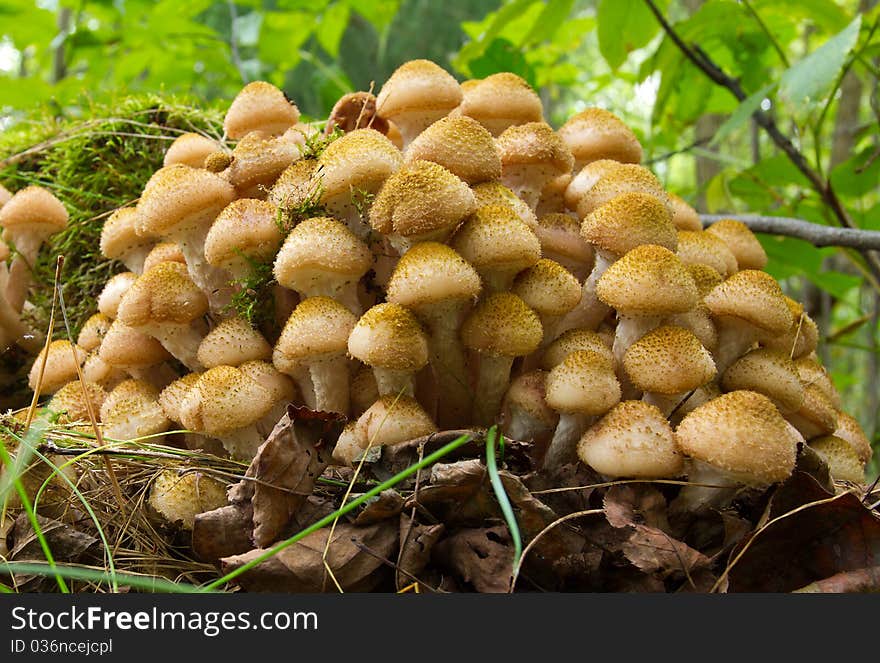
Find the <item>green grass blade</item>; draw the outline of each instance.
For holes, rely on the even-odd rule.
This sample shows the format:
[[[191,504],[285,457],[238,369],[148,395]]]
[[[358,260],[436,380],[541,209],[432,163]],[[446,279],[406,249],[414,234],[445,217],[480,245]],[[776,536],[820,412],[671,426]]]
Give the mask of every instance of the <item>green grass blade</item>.
[[[48,564],[28,562],[6,562],[0,565],[0,570],[4,570],[11,574],[16,573],[47,576],[53,575],[76,580],[82,580],[97,583],[106,583],[110,580],[109,573],[82,566],[74,566],[56,565],[51,568]],[[117,579],[132,588],[152,592],[177,593],[193,593],[206,592],[205,589],[186,583],[176,583],[164,578],[121,572],[117,572]]]
[[[497,426],[492,426],[488,431],[486,437],[486,461],[489,478],[511,536],[514,547],[514,558],[513,563],[514,575],[517,573],[522,554],[522,539],[516,518],[497,469],[496,450]]]

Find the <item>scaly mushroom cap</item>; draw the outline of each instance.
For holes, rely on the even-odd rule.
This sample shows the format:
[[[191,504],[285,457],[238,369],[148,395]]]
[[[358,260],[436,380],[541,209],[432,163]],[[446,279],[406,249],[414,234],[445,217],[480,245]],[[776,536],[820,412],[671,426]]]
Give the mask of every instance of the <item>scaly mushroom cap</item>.
[[[698,300],[697,288],[687,269],[677,256],[668,249],[654,245],[642,245],[629,251],[607,269],[597,282],[596,293],[600,300],[625,315],[653,316],[687,312],[695,306]]]
[[[531,308],[542,315],[561,316],[573,309],[581,298],[581,286],[575,277],[558,263],[547,259],[541,259],[531,267],[522,271],[516,278],[511,291],[520,297]]]
[[[261,131],[253,131],[244,136],[232,151],[232,161],[222,174],[235,188],[239,196],[264,198],[267,190],[273,184],[284,170],[301,155],[301,146],[282,137],[274,137]]]
[[[834,435],[847,441],[856,452],[862,464],[866,464],[872,459],[873,451],[870,441],[859,423],[854,417],[843,411],[838,411],[837,417],[838,421],[837,429],[834,431]]]
[[[753,391],[741,390],[724,394],[698,407],[684,417],[674,434],[679,446],[686,455],[735,475],[739,481],[751,485],[767,485],[785,480],[793,471],[799,437],[782,417],[770,399]]]
[[[184,233],[208,226],[224,208],[236,198],[235,188],[222,177],[203,169],[196,169],[179,163],[158,169],[146,184],[137,206],[137,230],[140,235],[166,237],[173,234]]]
[[[560,415],[546,402],[546,383],[548,372],[538,369],[519,375],[513,379],[505,395],[502,411],[509,412],[514,409],[520,410],[549,428],[556,427]]]
[[[329,297],[310,297],[300,302],[288,319],[277,342],[273,352],[273,362],[276,368],[284,372],[285,368],[307,358],[317,358],[345,353],[348,345],[348,338],[358,319],[344,306]]]
[[[376,106],[379,116],[391,121],[398,127],[408,142],[424,129],[457,107],[462,100],[462,92],[458,83],[450,74],[433,62],[422,59],[415,59],[404,63],[395,70],[379,91],[376,100]]]
[[[181,406],[180,414],[184,425],[192,430],[214,436],[220,436],[238,429],[250,426],[270,411],[273,404],[268,390],[236,368],[229,366],[216,366],[202,373],[194,387],[187,393]]]
[[[165,416],[170,420],[177,423],[181,423],[181,408],[186,396],[189,392],[196,384],[201,376],[203,372],[192,372],[172,382],[163,389],[159,395],[158,400]]]
[[[778,350],[788,354],[791,358],[796,360],[805,357],[817,349],[819,333],[816,323],[806,314],[802,305],[786,295],[785,300],[792,314],[794,321],[788,332],[781,334],[762,334],[759,339],[760,344],[765,347]]]
[[[577,350],[568,354],[563,361],[551,369],[546,380],[546,403],[555,410],[562,413],[575,413],[591,416],[604,414],[620,401],[621,393],[620,386],[613,369],[613,364],[604,354],[588,350]]]
[[[706,231],[720,238],[727,244],[737,261],[738,269],[752,269],[761,270],[766,266],[768,259],[765,251],[753,232],[742,222],[731,219],[723,219],[712,224]]]
[[[596,332],[584,329],[572,329],[563,333],[545,349],[542,359],[542,365],[545,370],[550,370],[563,361],[568,354],[579,350],[592,352],[600,354],[613,364],[613,356],[611,348],[606,339]]]
[[[387,395],[381,397],[358,418],[357,425],[365,432],[367,442],[374,446],[384,446],[397,444],[437,432],[437,427],[430,417],[416,400],[407,396]]]
[[[176,243],[170,242],[161,242],[156,244],[144,260],[143,271],[146,272],[160,262],[176,262],[186,265],[185,258],[180,248]]]
[[[760,329],[775,334],[783,334],[793,325],[793,318],[779,285],[773,277],[764,272],[756,270],[742,270],[734,274],[707,294],[703,301],[714,317],[731,317],[743,320]]]
[[[668,204],[668,197],[662,185],[655,175],[648,169],[636,164],[620,164],[604,173],[577,201],[575,209],[579,217],[584,218],[592,211],[615,197],[627,192],[635,191],[653,195],[665,205]]]
[[[252,131],[258,130],[274,135],[280,135],[298,122],[300,113],[296,105],[289,101],[281,90],[268,82],[256,81],[247,84],[232,101],[224,119],[224,131],[228,137],[235,140],[241,138]]]
[[[583,221],[580,232],[586,240],[600,249],[619,256],[640,245],[649,244],[658,245],[675,252],[678,242],[678,235],[671,221],[671,216],[667,207],[654,196],[639,192],[627,192],[610,200],[590,213]]]
[[[279,371],[270,363],[258,359],[245,362],[237,367],[245,375],[259,384],[269,392],[273,404],[283,401],[292,402],[298,397],[297,388],[289,376]]]
[[[356,417],[365,411],[374,403],[378,400],[380,396],[374,372],[370,366],[360,365],[356,370],[351,380],[350,387],[350,396],[352,412]]]
[[[387,289],[387,300],[418,312],[420,307],[446,301],[473,301],[479,295],[481,288],[480,278],[476,271],[465,259],[449,246],[435,242],[422,242],[414,245],[398,262],[388,282]]]
[[[490,295],[480,302],[463,323],[461,330],[461,338],[464,345],[469,349],[493,355],[512,357],[524,356],[532,353],[538,348],[543,336],[543,329],[538,316],[522,299],[511,293],[501,292]]]
[[[89,317],[83,325],[77,338],[77,345],[87,352],[91,352],[100,346],[112,322],[109,317],[101,313],[96,313]]]
[[[835,480],[846,481],[861,484],[865,483],[865,468],[855,449],[845,440],[833,435],[827,435],[809,440],[809,447],[819,454],[828,466],[831,476]]]
[[[408,237],[436,234],[444,239],[452,233],[463,219],[474,212],[476,204],[472,191],[462,180],[438,164],[426,161],[415,161],[405,166],[387,180],[375,199],[370,211],[370,223],[375,230],[386,235],[393,234]]]
[[[568,148],[556,132],[545,122],[531,122],[526,124],[511,126],[495,139],[501,159],[502,168],[505,172],[512,167],[525,166],[535,168],[534,173],[545,177],[547,181],[557,176],[571,171],[573,164],[573,158]]]
[[[309,203],[317,203],[323,191],[323,185],[321,179],[321,172],[316,159],[301,159],[294,162],[286,169],[282,173],[269,192],[267,201],[283,210],[296,210]]]
[[[115,319],[118,313],[118,309],[123,297],[139,277],[134,272],[122,272],[111,277],[106,283],[98,297],[97,304],[99,312],[111,319]]]
[[[714,361],[709,353],[694,334],[687,330],[673,326],[661,326],[647,333],[627,349],[623,358],[623,367],[635,387],[644,392],[672,395],[691,391],[705,384],[714,378],[716,374]]]
[[[220,146],[217,142],[197,133],[188,132],[182,134],[175,139],[164,154],[163,167],[178,163],[197,168],[204,167],[206,158],[211,154],[220,150]]]
[[[793,412],[799,410],[805,401],[804,388],[794,363],[787,354],[775,350],[760,348],[748,353],[740,358],[725,371],[721,381],[721,386],[725,391],[748,390],[754,391],[769,397],[782,412]]]
[[[359,129],[348,133],[329,144],[316,161],[321,170],[322,198],[326,203],[339,196],[350,198],[353,191],[362,191],[368,193],[376,193],[385,181],[403,166],[403,158],[400,152],[386,136],[373,129]]]
[[[102,255],[107,259],[124,261],[125,257],[129,252],[145,248],[153,243],[150,239],[139,236],[136,231],[136,224],[137,212],[135,207],[119,208],[106,220],[103,226],[100,238],[99,247]]]
[[[494,136],[498,136],[511,126],[541,121],[543,117],[543,110],[539,96],[524,79],[510,72],[503,72],[491,75],[484,79],[467,82],[461,86],[462,97],[460,105],[452,114],[472,117],[479,122]]]
[[[492,205],[503,205],[511,208],[527,226],[534,230],[537,225],[537,219],[530,206],[510,189],[499,182],[485,182],[474,186],[472,190],[476,201],[476,208]]]
[[[277,207],[269,202],[253,199],[239,199],[226,206],[213,222],[205,240],[204,252],[206,261],[213,266],[238,271],[250,268],[253,262],[265,262],[271,260],[277,253],[283,239],[277,220]]]
[[[599,159],[611,159],[624,163],[639,163],[642,158],[642,148],[637,138],[630,128],[614,114],[604,109],[593,107],[584,110],[570,118],[559,130],[559,135],[565,142],[575,158],[576,168],[581,168],[586,164]]]
[[[174,470],[163,470],[152,480],[148,501],[150,505],[163,518],[170,523],[179,523],[183,530],[193,530],[194,520],[198,514],[227,506],[226,485],[222,482],[201,472],[191,471],[181,474]]]
[[[160,363],[172,357],[169,352],[153,337],[142,333],[116,319],[111,325],[106,334],[99,350],[99,357],[110,366],[121,368],[144,368]]]
[[[130,379],[120,383],[107,396],[101,408],[101,419],[104,435],[108,438],[118,440],[129,440],[161,433],[169,429],[171,422],[165,415],[158,400],[159,392],[154,386],[141,380]]]
[[[584,433],[577,445],[577,454],[581,461],[606,477],[658,478],[669,478],[678,476],[682,473],[683,459],[668,421],[657,407],[641,401],[620,401],[603,418]]]
[[[39,381],[41,393],[48,394],[56,392],[67,383],[77,379],[77,367],[82,365],[86,357],[86,352],[81,348],[72,344],[67,340],[57,340],[52,342],[37,355],[29,372],[28,384],[31,390],[36,390]],[[44,372],[40,381],[40,371]],[[45,356],[45,369],[42,368]]]
[[[431,161],[442,166],[470,185],[486,181],[497,180],[501,177],[501,159],[493,137],[482,125],[470,117],[462,116],[442,118],[423,131],[408,147],[405,159],[408,164],[418,160]]]
[[[0,225],[3,229],[3,239],[7,242],[14,241],[14,237],[27,233],[38,237],[42,240],[49,236],[66,228],[69,216],[65,207],[53,194],[43,187],[32,185],[18,191],[0,208]]]
[[[541,254],[541,247],[536,235],[511,208],[501,205],[487,205],[476,210],[457,231],[451,242],[452,247],[484,277],[487,272],[505,270],[514,274],[537,263]]]
[[[423,330],[413,313],[400,305],[388,302],[374,306],[364,313],[352,330],[348,340],[348,351],[352,356],[366,364],[394,370],[415,371],[425,366],[428,361],[427,339]]]
[[[714,268],[704,264],[698,263],[686,265],[695,283],[701,300],[715,287],[725,280]]]
[[[724,277],[729,276],[737,271],[737,260],[725,242],[718,237],[705,231],[678,231],[678,243],[677,254],[685,264],[703,264],[711,267]]]
[[[600,179],[617,168],[621,166],[620,162],[609,159],[600,159],[584,165],[570,181],[564,194],[565,206],[572,211],[576,211],[580,199],[591,190]]]
[[[93,415],[97,418],[100,414],[101,407],[108,394],[99,384],[87,381],[72,380],[62,387],[54,394],[48,405],[49,409],[56,413],[64,413],[59,419],[59,423],[68,423],[89,421],[89,403]]]
[[[200,344],[197,353],[198,360],[204,367],[209,368],[220,365],[238,366],[250,360],[271,360],[272,348],[263,336],[245,320],[237,317],[224,319],[206,335]]]
[[[275,259],[273,273],[277,281],[283,286],[299,292],[308,292],[324,283],[341,285],[361,278],[372,266],[373,256],[368,246],[354,235],[343,223],[328,217],[314,217],[300,222],[289,234]]]
[[[678,230],[698,231],[703,229],[701,220],[696,210],[683,199],[675,193],[668,192],[669,201],[672,212],[672,222]]]
[[[158,264],[139,278],[126,293],[119,305],[118,318],[122,323],[131,327],[138,327],[154,323],[189,324],[209,312],[207,297],[192,281],[185,266],[175,262],[164,262]]]
[[[804,402],[796,412],[786,413],[786,417],[801,434],[808,440],[818,436],[831,434],[838,428],[838,415],[834,405],[822,388],[816,384],[804,383]]]
[[[549,257],[558,261],[563,261],[567,264],[577,264],[586,270],[593,261],[594,257],[592,246],[581,236],[581,223],[568,214],[560,213],[552,213],[541,216],[533,230],[538,238],[541,246],[543,257]]]
[[[827,370],[813,358],[807,356],[795,360],[795,365],[799,375],[805,386],[815,385],[829,400],[836,410],[842,407],[841,397],[834,384]]]

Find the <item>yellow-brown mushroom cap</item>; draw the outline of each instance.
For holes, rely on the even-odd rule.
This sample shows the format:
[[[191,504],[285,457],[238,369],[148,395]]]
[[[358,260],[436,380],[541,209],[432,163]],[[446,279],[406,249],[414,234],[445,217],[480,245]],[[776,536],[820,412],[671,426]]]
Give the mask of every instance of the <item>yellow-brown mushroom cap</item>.
[[[704,297],[704,302],[714,317],[731,317],[741,319],[765,331],[777,334],[784,334],[793,324],[792,314],[783,297],[782,290],[774,278],[765,272],[754,270],[740,270],[717,286]]]
[[[452,247],[480,273],[489,270],[503,269],[518,272],[535,264],[540,259],[541,247],[536,235],[511,208],[501,205],[487,205],[477,209],[458,230],[451,241]]]
[[[280,135],[297,123],[300,114],[298,108],[286,98],[283,92],[272,84],[262,81],[255,81],[245,85],[233,100],[224,119],[224,131],[229,138],[238,139],[255,130],[263,131],[269,134]]]
[[[494,355],[511,357],[524,356],[533,352],[538,348],[543,336],[543,330],[539,317],[522,299],[511,293],[502,292],[493,294],[481,301],[464,322],[461,329],[461,339],[465,346],[470,349]]]
[[[0,225],[4,230],[3,236],[6,241],[18,234],[25,233],[37,235],[43,238],[60,231],[66,228],[69,216],[65,207],[52,193],[43,187],[32,185],[16,192],[0,209]]]
[[[414,245],[397,263],[387,285],[387,300],[417,311],[421,307],[445,301],[468,301],[476,299],[481,289],[480,277],[474,268],[459,254],[449,246],[435,242],[422,242]]]
[[[537,218],[529,205],[518,196],[509,188],[498,182],[484,182],[472,187],[476,203],[476,208],[492,205],[504,205],[511,208],[525,224],[534,230],[537,224]]]
[[[613,362],[613,356],[611,348],[604,337],[598,333],[590,330],[577,328],[566,331],[562,334],[549,345],[544,352],[542,359],[542,365],[545,370],[550,370],[563,361],[568,354],[578,350],[586,350],[603,355],[609,362]]]
[[[709,353],[694,334],[687,330],[674,326],[661,326],[649,332],[628,347],[623,358],[623,366],[632,383],[641,391],[669,395],[684,393],[699,387],[713,379],[716,373],[714,361]]]
[[[563,361],[551,369],[546,378],[546,403],[559,413],[575,413],[591,416],[604,414],[620,401],[621,390],[611,362],[604,354],[588,350],[577,350],[568,354]]]
[[[724,281],[724,277],[720,273],[710,266],[700,263],[686,265],[688,270],[694,281],[701,299],[715,287]]]
[[[81,328],[79,336],[77,338],[77,345],[87,352],[91,352],[99,347],[111,324],[112,320],[107,316],[101,313],[95,313],[87,319]]]
[[[105,283],[104,287],[98,297],[97,304],[99,312],[112,319],[116,318],[118,313],[118,309],[122,299],[126,293],[138,278],[138,275],[132,272],[123,272],[114,275]]]
[[[833,435],[826,435],[809,440],[808,444],[815,452],[821,456],[826,463],[833,479],[861,484],[865,482],[865,468],[855,449],[845,440]]]
[[[557,262],[542,258],[531,267],[524,270],[516,277],[511,291],[522,299],[530,308],[543,315],[560,316],[572,310],[581,299],[581,286],[575,277]]]
[[[57,413],[64,413],[59,422],[64,423],[80,422],[89,420],[89,403],[93,417],[99,418],[101,407],[108,394],[99,384],[87,381],[81,382],[77,379],[67,383],[54,394],[48,405],[49,409]]]
[[[771,349],[759,348],[748,353],[741,357],[726,370],[720,384],[726,391],[749,390],[761,393],[768,397],[783,411],[798,411],[804,403],[804,388],[794,363],[787,354]]]
[[[404,371],[415,371],[425,366],[428,361],[427,339],[424,331],[412,312],[402,306],[389,302],[372,307],[364,313],[353,328],[348,339],[348,350],[350,355],[371,366]]]
[[[270,394],[272,404],[284,401],[290,402],[297,398],[297,388],[289,376],[279,371],[270,363],[256,359],[242,363],[238,368],[243,374],[255,381],[267,390]]]
[[[211,154],[219,150],[220,146],[217,142],[203,135],[191,132],[181,134],[175,139],[165,153],[163,160],[163,166],[179,163],[198,168],[204,167],[206,158]]]
[[[197,354],[198,361],[206,368],[222,365],[238,366],[248,361],[261,359],[266,360],[271,359],[272,348],[263,336],[244,319],[236,317],[232,317],[220,321],[204,338],[198,347]]]
[[[855,418],[843,411],[838,411],[837,419],[838,423],[837,429],[834,431],[834,435],[845,440],[851,445],[858,455],[860,461],[864,464],[869,462],[873,454],[873,450],[870,442],[863,428]]]
[[[627,192],[614,198],[592,211],[583,221],[580,232],[584,238],[599,249],[620,256],[639,245],[648,244],[662,246],[675,252],[678,242],[678,235],[671,221],[671,216],[667,207],[654,196],[639,192]]]
[[[783,296],[793,316],[793,324],[786,333],[782,334],[765,333],[760,336],[759,341],[762,346],[786,352],[792,359],[800,359],[816,350],[819,338],[819,331],[817,325],[804,310],[802,305],[788,296]]]
[[[794,361],[799,375],[805,386],[814,385],[826,396],[836,409],[840,409],[842,406],[840,393],[837,390],[827,370],[815,359],[809,356],[805,356]]]
[[[503,169],[513,166],[525,166],[540,167],[545,174],[551,177],[572,171],[573,158],[568,148],[556,132],[545,122],[531,122],[525,124],[512,126],[505,130],[496,140],[497,146]]]
[[[159,394],[158,400],[166,417],[170,420],[181,424],[181,416],[180,411],[185,398],[189,391],[195,386],[203,372],[192,372],[168,384]]]
[[[188,324],[208,313],[208,301],[206,296],[195,284],[189,276],[186,266],[176,262],[162,262],[143,274],[126,293],[119,306],[118,317],[122,323],[132,327],[138,327],[152,323]]]
[[[236,368],[228,366],[216,366],[202,373],[195,385],[185,397],[181,410],[182,423],[193,430],[216,436],[249,426],[268,413],[273,404],[268,390]]]
[[[543,117],[543,109],[539,96],[524,79],[510,72],[500,72],[479,80],[467,81],[461,85],[462,96],[461,103],[454,113],[475,118],[494,136],[498,136],[510,126],[542,121]]]
[[[542,256],[556,256],[570,262],[589,266],[593,260],[593,250],[591,246],[582,236],[580,231],[581,223],[568,214],[560,213],[549,213],[541,216],[533,230],[538,238],[542,249]]]
[[[547,427],[556,427],[560,416],[546,401],[546,381],[548,373],[543,370],[537,369],[519,375],[513,378],[504,398],[503,411],[509,412],[513,410],[518,410],[537,420]]]
[[[436,432],[437,427],[419,403],[413,398],[403,395],[387,395],[381,397],[359,417],[357,424],[365,432],[366,440],[374,446],[382,446],[393,445]]]
[[[224,268],[246,268],[251,266],[252,261],[263,262],[270,260],[275,256],[282,243],[282,234],[277,221],[277,208],[269,202],[253,199],[239,199],[226,206],[213,222],[205,240],[204,252],[206,261],[213,266]]]
[[[416,59],[404,63],[395,70],[379,91],[376,100],[377,113],[382,117],[399,123],[401,116],[407,113],[429,111],[447,114],[461,102],[462,94],[459,84],[450,74],[433,62],[423,59]]]
[[[176,470],[163,470],[152,480],[148,501],[151,507],[170,523],[179,523],[184,530],[193,530],[195,518],[198,514],[220,508],[227,504],[226,485],[217,479],[199,471],[189,471],[181,475]]]
[[[240,195],[263,197],[267,187],[273,185],[281,173],[301,155],[301,146],[283,137],[275,137],[261,131],[252,131],[243,137],[232,151],[231,160],[223,175],[236,189]]]
[[[318,202],[324,189],[321,179],[321,170],[316,159],[301,159],[294,162],[283,171],[269,192],[267,199],[270,203],[284,210],[293,210]]]
[[[54,393],[69,382],[77,378],[77,366],[81,366],[87,356],[85,351],[67,340],[57,340],[52,342],[37,355],[29,371],[28,384],[31,390],[36,390],[39,382],[41,393]],[[45,360],[45,369],[42,367]]]
[[[146,247],[153,243],[150,239],[139,236],[136,231],[136,222],[137,212],[135,207],[118,208],[106,221],[103,226],[99,242],[99,247],[102,255],[110,260],[124,259],[125,254],[133,250]]]
[[[598,159],[583,166],[572,178],[567,187],[563,197],[565,205],[570,211],[576,211],[581,198],[590,191],[601,178],[621,166],[620,162],[610,159]]]
[[[724,277],[731,275],[737,271],[737,260],[725,242],[718,237],[706,231],[678,231],[678,246],[676,251],[678,255],[685,264],[703,264],[711,267]]]
[[[672,212],[672,221],[674,226],[680,230],[698,231],[703,229],[701,220],[696,210],[677,194],[668,191],[669,202]]]
[[[99,357],[110,366],[122,368],[139,368],[152,366],[172,357],[157,339],[153,337],[140,332],[118,320],[114,320],[107,332],[99,350]]]
[[[492,136],[478,121],[466,116],[443,118],[432,124],[414,139],[407,149],[405,160],[408,164],[418,160],[431,161],[442,166],[470,185],[486,181],[496,180],[501,177],[501,158]]]
[[[130,379],[119,383],[107,396],[101,408],[101,419],[105,436],[111,439],[128,440],[161,433],[169,429],[171,422],[165,415],[158,401],[159,392],[153,385],[141,380]]]
[[[724,240],[736,258],[739,269],[752,269],[761,270],[766,266],[768,258],[764,249],[752,231],[742,222],[731,219],[723,219],[714,223],[707,228],[708,232]]]
[[[582,166],[597,159],[611,159],[625,163],[639,163],[642,158],[642,148],[637,138],[631,129],[613,113],[597,107],[592,107],[578,113],[565,122],[559,130],[559,134],[569,148],[578,164]]]
[[[400,169],[403,164],[403,158],[400,152],[386,136],[373,129],[366,128],[352,131],[330,143],[317,159],[322,185],[322,199],[326,200],[340,195],[350,197],[353,189],[375,194],[387,179]]]
[[[161,242],[156,244],[144,260],[143,271],[147,271],[160,262],[178,262],[182,264],[186,264],[184,256],[180,248],[176,243],[170,242]]]
[[[736,475],[737,479],[744,483],[762,485],[782,481],[790,475],[794,468],[798,436],[784,420],[770,399],[752,391],[740,390],[724,394],[698,407],[683,418],[675,433],[678,445],[686,455]]]
[[[273,362],[278,369],[283,371],[285,362],[301,360],[309,358],[346,353],[350,333],[357,321],[356,317],[343,305],[328,297],[308,297],[300,302],[289,317],[275,346],[273,354]]]
[[[621,164],[607,170],[577,201],[575,210],[582,219],[596,208],[623,193],[634,191],[642,192],[655,196],[664,204],[668,204],[668,197],[662,185],[655,175],[648,169],[636,164]]]

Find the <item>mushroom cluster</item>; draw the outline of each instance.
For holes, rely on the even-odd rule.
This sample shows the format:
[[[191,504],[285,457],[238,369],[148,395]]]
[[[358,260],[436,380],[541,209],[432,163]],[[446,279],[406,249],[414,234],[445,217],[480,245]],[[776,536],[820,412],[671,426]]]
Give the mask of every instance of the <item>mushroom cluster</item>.
[[[67,388],[81,376],[109,437],[131,439],[185,428],[184,444],[249,461],[290,402],[343,414],[349,422],[333,453],[339,465],[375,457],[382,447],[436,431],[501,423],[505,435],[532,442],[536,465],[551,474],[567,463],[582,462],[608,478],[690,478],[679,499],[687,509],[725,499],[719,487],[766,486],[791,474],[799,444],[810,443],[840,479],[861,480],[872,449],[856,421],[842,411],[839,395],[816,355],[817,327],[764,269],[767,258],[757,238],[740,222],[724,219],[704,229],[696,212],[641,165],[642,149],[634,132],[606,109],[587,108],[555,130],[545,121],[540,98],[518,75],[503,73],[461,83],[431,61],[417,60],[400,65],[375,97],[363,92],[343,96],[322,128],[300,122],[298,107],[265,81],[247,84],[227,109],[223,142],[188,133],[175,140],[135,206],[118,210],[104,224],[100,251],[128,269],[109,280],[75,345],[56,340],[35,361],[30,385],[47,395]],[[67,215],[49,193],[32,187],[16,193],[0,212],[0,225],[17,250],[10,270],[0,272],[2,332],[12,339],[23,337],[15,325],[27,285],[27,265],[48,233],[62,226]]]

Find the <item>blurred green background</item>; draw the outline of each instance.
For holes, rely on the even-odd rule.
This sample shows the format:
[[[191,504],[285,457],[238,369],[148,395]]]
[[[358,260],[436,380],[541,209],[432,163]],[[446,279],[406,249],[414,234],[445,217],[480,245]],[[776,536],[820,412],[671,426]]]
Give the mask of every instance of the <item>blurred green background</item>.
[[[880,230],[880,91],[880,13],[875,0],[669,0],[656,2],[678,32],[738,80],[750,98],[743,104],[685,59],[663,32],[644,0],[476,0],[445,2],[426,0],[209,0],[179,1],[117,0],[68,2],[57,0],[4,0],[0,5],[0,128],[8,138],[54,123],[89,117],[97,104],[109,109],[132,93],[183,95],[196,107],[222,111],[245,82],[264,78],[283,88],[307,117],[324,118],[340,95],[353,90],[377,90],[397,66],[410,58],[431,58],[462,80],[507,70],[523,76],[541,93],[548,121],[558,127],[569,115],[591,104],[608,108],[634,127],[645,149],[645,161],[668,186],[706,213],[756,212],[833,224],[833,218],[815,189],[749,117],[756,107],[769,111],[815,170],[831,182],[857,226]],[[862,255],[834,248],[818,249],[800,240],[764,236],[762,240],[772,260],[768,268],[818,323],[824,339],[821,352],[846,405],[878,443],[878,308],[880,284],[867,276]]]

